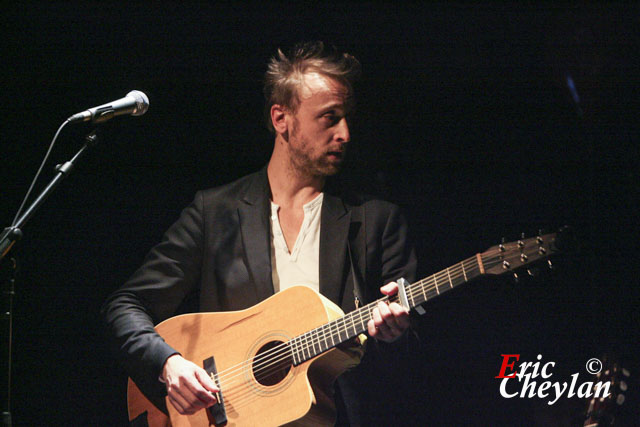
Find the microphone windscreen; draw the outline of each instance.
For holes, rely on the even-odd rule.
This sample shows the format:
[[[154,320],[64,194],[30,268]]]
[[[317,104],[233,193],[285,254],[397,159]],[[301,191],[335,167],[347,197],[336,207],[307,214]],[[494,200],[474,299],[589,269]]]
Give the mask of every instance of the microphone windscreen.
[[[148,109],[149,105],[149,101],[147,96],[142,92],[137,90],[133,90],[126,95],[134,98],[136,103],[136,107],[131,114],[134,116],[139,116],[145,114]]]

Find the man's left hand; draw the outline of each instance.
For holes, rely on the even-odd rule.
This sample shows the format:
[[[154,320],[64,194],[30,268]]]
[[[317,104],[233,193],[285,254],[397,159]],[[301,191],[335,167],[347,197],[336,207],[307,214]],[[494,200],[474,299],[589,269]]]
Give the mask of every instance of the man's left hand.
[[[393,302],[388,304],[380,301],[372,313],[372,318],[367,325],[369,335],[375,339],[387,342],[392,342],[398,339],[406,330],[410,326],[409,313],[404,307],[397,303]],[[381,292],[385,295],[391,296],[396,294],[398,290],[398,286],[396,282],[391,282],[380,288]]]

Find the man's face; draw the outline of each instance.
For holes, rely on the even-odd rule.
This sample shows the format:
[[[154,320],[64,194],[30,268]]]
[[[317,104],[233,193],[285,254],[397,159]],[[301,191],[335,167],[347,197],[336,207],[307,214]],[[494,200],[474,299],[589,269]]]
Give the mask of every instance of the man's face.
[[[338,172],[346,156],[346,149],[350,136],[347,120],[347,115],[351,109],[352,102],[348,89],[341,83],[316,73],[305,74],[304,82],[298,93],[298,108],[294,114],[290,114],[289,121],[289,134],[288,143],[289,153],[293,166],[297,172],[309,176],[330,176]]]

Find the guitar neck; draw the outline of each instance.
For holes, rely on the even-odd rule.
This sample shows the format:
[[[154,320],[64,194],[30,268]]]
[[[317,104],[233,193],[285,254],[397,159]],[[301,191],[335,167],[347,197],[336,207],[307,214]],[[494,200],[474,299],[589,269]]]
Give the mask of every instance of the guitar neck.
[[[294,338],[289,342],[295,366],[318,355],[367,331],[367,323],[373,316],[373,311],[379,302],[399,302],[397,295],[382,298],[353,311],[342,317]],[[405,288],[410,309],[424,303],[457,286],[484,274],[482,255],[478,254],[435,274],[409,285]]]
[[[502,244],[490,248],[483,253],[479,253],[435,274],[405,287],[409,308],[414,308],[436,297],[445,292],[485,274],[497,275],[514,272],[519,268],[547,258],[558,250],[555,244],[556,233],[544,235]],[[362,307],[342,317],[294,338],[288,342],[294,364],[297,365],[357,336],[367,330],[367,325],[378,302],[399,302],[398,295],[387,296]]]

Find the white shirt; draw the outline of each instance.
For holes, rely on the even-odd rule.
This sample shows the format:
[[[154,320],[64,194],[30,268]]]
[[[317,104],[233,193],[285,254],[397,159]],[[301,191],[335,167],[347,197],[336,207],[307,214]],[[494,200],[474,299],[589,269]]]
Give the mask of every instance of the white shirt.
[[[319,291],[319,252],[321,208],[324,194],[320,193],[317,197],[303,206],[304,218],[298,235],[291,251],[288,248],[280,224],[278,214],[279,206],[271,201],[271,254],[272,276],[274,291],[278,292],[295,285],[303,285]]]

